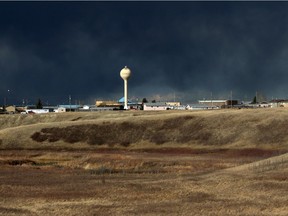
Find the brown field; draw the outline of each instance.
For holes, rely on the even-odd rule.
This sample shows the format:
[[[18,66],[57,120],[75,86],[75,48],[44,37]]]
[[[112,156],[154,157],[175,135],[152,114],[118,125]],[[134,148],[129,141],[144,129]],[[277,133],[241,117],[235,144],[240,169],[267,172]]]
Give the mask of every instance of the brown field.
[[[0,115],[0,215],[284,215],[288,215],[288,109],[278,109],[187,111],[143,112],[139,111],[127,111],[47,114],[41,115]]]

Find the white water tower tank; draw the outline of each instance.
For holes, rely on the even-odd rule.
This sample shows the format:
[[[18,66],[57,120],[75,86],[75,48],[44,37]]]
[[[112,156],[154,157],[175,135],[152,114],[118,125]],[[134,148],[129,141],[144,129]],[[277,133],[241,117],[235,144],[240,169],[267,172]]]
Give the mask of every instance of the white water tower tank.
[[[131,70],[126,66],[120,71],[120,75],[121,77],[124,81],[124,109],[128,109],[128,80],[131,75]]]

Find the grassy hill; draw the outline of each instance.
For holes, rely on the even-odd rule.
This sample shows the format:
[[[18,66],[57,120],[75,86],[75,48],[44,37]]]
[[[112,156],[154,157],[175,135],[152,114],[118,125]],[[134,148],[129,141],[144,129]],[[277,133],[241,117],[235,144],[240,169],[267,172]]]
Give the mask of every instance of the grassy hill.
[[[9,149],[70,148],[100,148],[100,147],[133,149],[138,148],[159,148],[168,147],[177,148],[181,147],[190,148],[207,148],[211,149],[226,148],[233,148],[288,149],[288,110],[284,109],[261,109],[257,110],[230,110],[196,111],[138,112],[139,111],[108,112],[70,113],[34,115],[4,115],[0,116],[0,149]]]
[[[287,215],[287,207],[288,197],[286,193],[288,186],[288,109],[252,109],[246,110],[181,111],[149,112],[136,111],[112,112],[68,113],[34,115],[0,115],[0,186],[0,197],[5,197],[0,204],[0,215],[156,215]]]

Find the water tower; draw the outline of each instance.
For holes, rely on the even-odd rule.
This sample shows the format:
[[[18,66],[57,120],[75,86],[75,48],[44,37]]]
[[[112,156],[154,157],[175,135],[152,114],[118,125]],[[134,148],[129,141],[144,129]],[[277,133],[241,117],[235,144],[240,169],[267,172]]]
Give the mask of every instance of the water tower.
[[[127,94],[128,90],[127,88],[128,84],[128,80],[131,74],[131,70],[126,66],[120,71],[120,75],[121,77],[124,81],[124,109],[128,109],[128,104],[127,106],[128,96],[127,98],[128,92]]]

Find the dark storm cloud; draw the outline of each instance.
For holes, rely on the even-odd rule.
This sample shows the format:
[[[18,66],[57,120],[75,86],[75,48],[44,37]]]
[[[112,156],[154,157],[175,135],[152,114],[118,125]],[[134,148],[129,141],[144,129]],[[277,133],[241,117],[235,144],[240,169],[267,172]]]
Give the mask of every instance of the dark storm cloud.
[[[0,97],[5,97],[9,88],[10,98],[18,102],[25,98],[31,100],[40,97],[53,103],[67,102],[69,95],[82,100],[99,98],[114,99],[122,96],[123,83],[118,73],[127,64],[134,72],[129,82],[130,96],[168,99],[174,96],[188,101],[210,97],[211,92],[217,97],[227,97],[231,90],[240,100],[246,95],[251,98],[258,90],[270,97],[287,97],[288,46],[287,45],[288,3],[284,2],[9,2],[0,2],[0,75]]]

